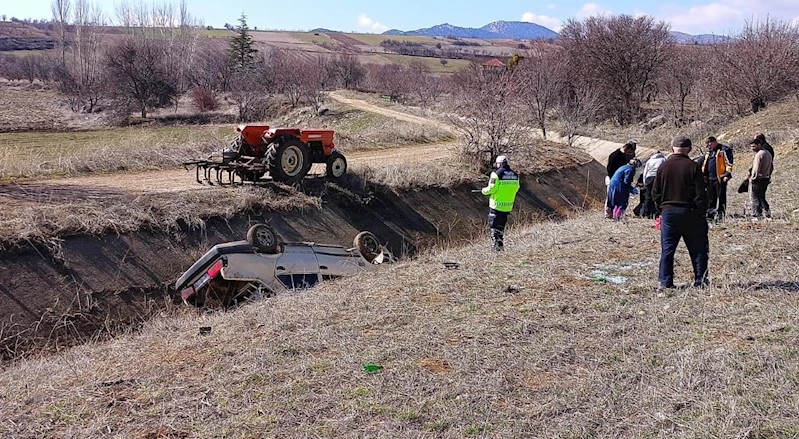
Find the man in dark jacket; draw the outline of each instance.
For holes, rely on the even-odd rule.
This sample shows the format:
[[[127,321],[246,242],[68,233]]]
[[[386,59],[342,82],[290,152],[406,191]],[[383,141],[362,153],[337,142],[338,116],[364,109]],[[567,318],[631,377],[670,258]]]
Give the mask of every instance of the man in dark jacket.
[[[725,145],[719,143],[715,137],[711,136],[706,139],[707,151],[705,155],[704,164],[702,169],[707,185],[709,208],[706,216],[710,220],[714,219],[723,220],[726,214],[727,192],[727,184],[732,177],[731,173],[733,168],[733,153],[732,149]]]
[[[630,140],[619,149],[615,150],[610,154],[606,168],[607,172],[607,176],[605,180],[606,188],[609,191],[610,180],[619,168],[629,163],[634,158],[637,145],[637,141],[634,140]],[[612,218],[612,212],[613,208],[609,204],[608,200],[606,198],[605,207],[606,218]]]
[[[704,287],[708,282],[707,276],[709,252],[708,227],[705,217],[707,210],[707,198],[704,178],[701,165],[690,159],[688,155],[693,147],[690,139],[680,136],[671,141],[673,153],[659,168],[653,186],[653,200],[661,216],[661,255],[659,271],[660,288],[674,288],[674,255],[680,239],[684,240],[691,258],[694,274],[694,286]]]

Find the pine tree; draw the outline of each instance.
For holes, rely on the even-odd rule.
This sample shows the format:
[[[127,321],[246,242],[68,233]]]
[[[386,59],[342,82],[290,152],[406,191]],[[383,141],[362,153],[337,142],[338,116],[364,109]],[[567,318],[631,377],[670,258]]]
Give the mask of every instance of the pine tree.
[[[236,69],[243,69],[248,67],[253,63],[257,49],[254,48],[254,40],[250,33],[245,14],[242,14],[239,20],[239,25],[236,26],[237,35],[231,38],[230,43],[230,54],[231,60]]]

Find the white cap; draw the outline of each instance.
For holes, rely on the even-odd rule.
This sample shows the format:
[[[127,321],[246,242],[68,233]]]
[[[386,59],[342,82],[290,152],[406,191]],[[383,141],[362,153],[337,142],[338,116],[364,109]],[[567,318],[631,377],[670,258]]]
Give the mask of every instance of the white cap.
[[[495,163],[501,163],[499,164],[505,163],[508,161],[507,157],[503,155],[497,156]]]

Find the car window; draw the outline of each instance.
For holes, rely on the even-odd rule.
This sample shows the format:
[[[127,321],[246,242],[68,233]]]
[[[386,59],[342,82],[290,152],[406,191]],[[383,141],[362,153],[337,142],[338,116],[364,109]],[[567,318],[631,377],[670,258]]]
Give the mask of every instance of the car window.
[[[320,277],[316,274],[297,274],[291,275],[286,274],[277,276],[278,280],[288,289],[304,289],[314,287],[318,282]]]

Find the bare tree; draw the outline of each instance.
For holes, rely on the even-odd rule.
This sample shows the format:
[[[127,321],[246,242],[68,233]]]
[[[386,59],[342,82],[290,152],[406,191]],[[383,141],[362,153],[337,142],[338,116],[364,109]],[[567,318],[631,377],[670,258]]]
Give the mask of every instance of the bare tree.
[[[363,64],[358,59],[355,55],[349,54],[340,54],[333,59],[330,67],[341,85],[348,90],[357,87],[363,81],[367,74],[367,70]]]
[[[334,82],[334,73],[329,58],[319,55],[309,59],[303,59],[296,68],[300,71],[302,95],[313,108],[318,115],[325,101],[325,90],[329,88]]]
[[[514,72],[503,69],[495,70],[487,70],[477,63],[473,63],[464,71],[456,73],[453,79],[455,86],[454,106],[453,111],[455,115],[450,117],[450,121],[461,133],[466,141],[461,154],[486,164],[502,152],[510,152],[519,145],[523,129],[519,122],[516,100],[519,89],[519,84]]]
[[[61,54],[62,63],[66,63],[67,26],[70,17],[71,5],[71,0],[53,0],[51,4],[51,9],[53,16],[53,20],[59,40],[58,44]]]
[[[275,71],[280,73],[275,76],[277,89],[281,93],[287,97],[292,108],[296,108],[299,104],[305,92],[304,87],[305,75],[298,66],[307,64],[302,52],[297,51],[275,50],[273,57],[273,66]]]
[[[40,69],[41,69],[40,56],[36,55],[30,55],[22,58],[18,63],[20,72],[24,77],[31,84],[38,78]]]
[[[745,106],[737,102],[735,106],[739,108],[743,107],[755,112],[765,108],[768,103],[794,92],[799,86],[799,78],[796,73],[799,69],[799,23],[769,18],[762,21],[747,22],[740,35],[726,43],[713,46],[716,52],[714,71],[714,85],[719,89],[721,97],[729,103],[734,98],[744,101]]]
[[[593,16],[581,21],[569,20],[561,31],[558,41],[566,51],[570,63],[581,67],[584,75],[597,85],[602,97],[607,103],[606,107],[620,124],[627,124],[636,122],[642,114],[642,103],[649,92],[666,57],[671,41],[668,24],[664,22],[656,22],[649,16],[634,17],[626,15],[617,16]]]
[[[101,99],[103,83],[102,58],[103,53],[99,28],[103,21],[103,13],[98,5],[92,5],[86,0],[75,0],[73,23],[74,32],[73,43],[70,49],[70,61],[67,68],[75,79],[83,111],[92,112]]]
[[[233,64],[228,56],[227,45],[217,41],[206,41],[197,51],[191,62],[184,71],[186,80],[190,87],[210,89],[220,92],[228,91],[234,72]]]
[[[271,52],[260,52],[253,62],[245,69],[233,69],[233,74],[230,80],[229,90],[231,99],[236,105],[239,120],[243,122],[263,119],[276,88],[276,77],[274,65],[279,56]]]
[[[563,78],[561,74],[563,70],[563,52],[559,48],[547,43],[535,44],[523,57],[514,58],[517,72],[523,88],[520,93],[521,102],[527,107],[529,116],[541,131],[543,137],[547,138],[546,124],[549,112],[555,104],[563,86]]]
[[[164,42],[154,40],[127,38],[110,49],[106,61],[109,77],[116,102],[120,107],[139,110],[142,118],[146,118],[148,110],[152,108],[161,108],[170,105],[178,93],[176,79],[173,74],[168,68],[168,64],[165,60]]]
[[[711,58],[712,54],[707,46],[692,45],[676,46],[668,56],[658,82],[658,89],[664,93],[671,109],[675,125],[680,126],[686,122],[686,103],[689,96],[696,93],[697,85],[700,77],[705,76],[705,62]]]
[[[388,64],[386,65],[372,65],[369,71],[369,81],[372,87],[379,92],[387,94],[399,100],[401,100],[411,92],[411,75],[408,68],[397,64]]]

